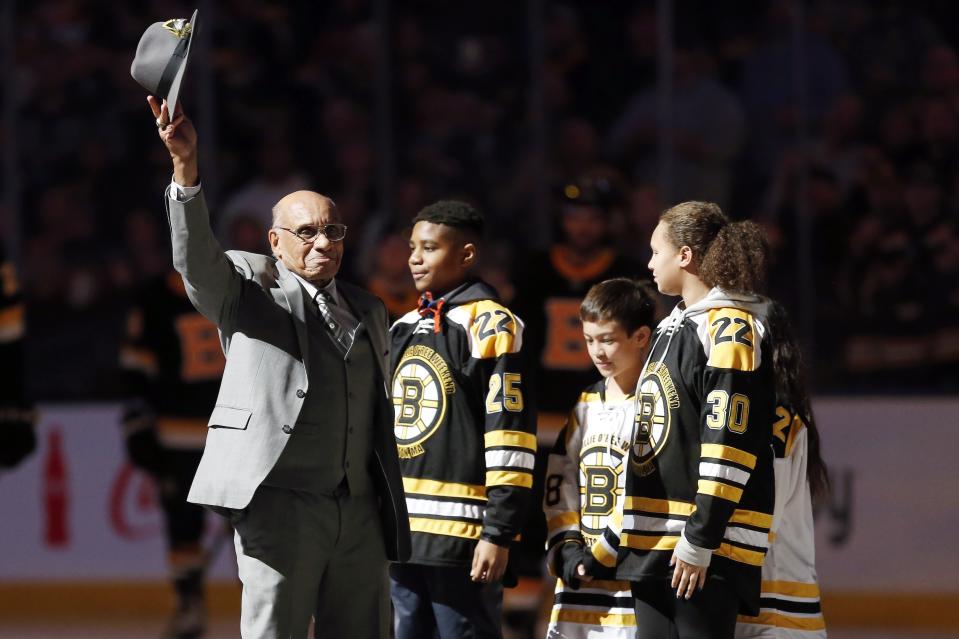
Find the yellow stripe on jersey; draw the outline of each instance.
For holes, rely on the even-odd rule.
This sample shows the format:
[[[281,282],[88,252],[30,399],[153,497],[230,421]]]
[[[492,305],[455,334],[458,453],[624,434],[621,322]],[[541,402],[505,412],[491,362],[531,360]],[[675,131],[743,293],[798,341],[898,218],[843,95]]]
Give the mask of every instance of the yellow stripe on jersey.
[[[708,311],[708,325],[711,347],[707,365],[716,368],[744,371],[755,371],[758,367],[758,358],[755,346],[756,334],[753,316],[748,312],[734,308],[722,308]]]
[[[691,503],[668,500],[639,497],[626,497],[624,504],[624,510],[634,510],[646,512],[676,515],[690,516],[695,509],[695,505]]]
[[[583,610],[574,610],[562,608],[554,608],[551,613],[550,622],[555,623],[562,622],[610,627],[619,627],[623,628],[636,626],[636,618],[634,614],[614,614],[606,612],[598,612]]]
[[[773,517],[771,514],[739,509],[736,509],[728,522],[731,524],[743,524],[766,529],[771,528]]]
[[[743,489],[718,482],[710,480],[700,479],[698,482],[698,493],[717,497],[738,503],[742,497]]]
[[[799,415],[794,415],[789,431],[788,437],[785,444],[785,452],[784,450],[785,457],[789,457],[796,440],[805,425]]]
[[[762,566],[765,558],[765,553],[751,550],[743,548],[726,543],[722,543],[715,553],[720,556],[751,565],[758,566]]]
[[[747,452],[734,447],[710,443],[703,443],[701,446],[701,457],[715,458],[729,461],[754,469],[756,464],[757,459],[756,455]]]
[[[532,488],[533,482],[533,477],[531,473],[514,471],[486,471],[486,486],[488,487],[505,485]]]
[[[483,300],[460,307],[469,312],[472,318],[469,328],[473,342],[471,349],[472,355],[479,359],[493,359],[511,353],[517,352],[515,335],[517,331],[517,324],[515,316],[507,309],[500,304],[491,300]]]
[[[484,438],[485,447],[504,446],[522,447],[535,452],[537,448],[537,441],[535,435],[520,431],[498,430],[485,433]]]
[[[432,534],[458,537],[470,539],[479,539],[483,525],[458,521],[433,519],[420,517],[410,517],[409,519],[411,532],[420,532]]]
[[[761,587],[762,594],[777,594],[795,597],[814,599],[820,598],[820,591],[818,584],[787,581],[763,581]]]
[[[580,513],[571,511],[562,513],[549,519],[547,523],[547,526],[549,530],[572,525],[578,525],[580,522]]]
[[[412,494],[473,499],[486,501],[486,490],[485,486],[457,483],[407,477],[403,477],[404,490],[408,494]]]
[[[759,616],[755,617],[740,615],[736,618],[738,623],[751,624],[798,630],[813,631],[825,630],[825,620],[821,615],[809,617],[799,617],[773,612],[762,612]]]
[[[607,567],[614,567],[617,562],[617,555],[611,552],[604,539],[601,538],[592,545],[591,550],[593,557],[603,565]]]
[[[636,535],[625,533],[622,536],[621,545],[630,548],[644,550],[674,550],[679,539],[678,535],[655,536],[649,535]]]
[[[593,403],[601,401],[601,394],[598,392],[593,392],[583,391],[578,400],[579,403]]]

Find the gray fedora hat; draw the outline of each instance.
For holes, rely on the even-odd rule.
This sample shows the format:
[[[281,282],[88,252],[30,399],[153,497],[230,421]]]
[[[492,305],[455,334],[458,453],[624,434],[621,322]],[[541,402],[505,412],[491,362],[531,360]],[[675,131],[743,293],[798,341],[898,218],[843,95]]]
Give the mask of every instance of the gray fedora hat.
[[[198,11],[194,11],[190,20],[176,19],[153,23],[146,30],[139,41],[134,59],[131,66],[131,75],[139,84],[151,94],[161,99],[166,99],[172,119],[181,84],[186,68],[193,35],[196,33]]]

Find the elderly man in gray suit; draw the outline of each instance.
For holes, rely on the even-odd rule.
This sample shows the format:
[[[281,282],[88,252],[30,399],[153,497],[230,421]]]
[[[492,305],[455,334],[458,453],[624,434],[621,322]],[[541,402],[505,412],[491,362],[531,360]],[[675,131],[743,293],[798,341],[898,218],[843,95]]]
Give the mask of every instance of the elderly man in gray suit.
[[[278,201],[269,235],[273,256],[222,250],[213,236],[199,180],[196,129],[178,106],[172,123],[166,106],[152,97],[148,99],[173,165],[173,181],[166,198],[175,266],[196,309],[217,324],[227,361],[216,405],[211,416],[205,450],[188,498],[229,516],[234,526],[239,575],[243,583],[241,630],[243,638],[304,638],[312,615],[318,637],[389,637],[388,560],[405,561],[410,551],[408,519],[393,433],[393,411],[386,394],[389,343],[387,311],[372,294],[335,279],[343,254],[344,225],[339,223],[334,202],[319,193],[299,191]]]

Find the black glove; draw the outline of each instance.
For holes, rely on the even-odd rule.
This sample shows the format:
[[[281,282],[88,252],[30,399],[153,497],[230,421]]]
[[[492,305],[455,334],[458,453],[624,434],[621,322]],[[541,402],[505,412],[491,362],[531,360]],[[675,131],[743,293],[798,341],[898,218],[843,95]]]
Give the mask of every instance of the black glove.
[[[126,406],[121,419],[126,450],[132,464],[152,475],[159,475],[164,468],[164,449],[160,442],[155,426],[155,416],[142,404],[133,403]]]
[[[34,428],[35,413],[31,410],[24,408],[2,407],[0,411],[0,468],[11,468],[15,466],[31,453],[36,448],[36,436]]]
[[[577,567],[584,562],[589,553],[581,542],[574,541],[570,541],[563,544],[558,550],[554,559],[554,572],[570,589],[577,590],[580,586],[579,577],[577,573]]]

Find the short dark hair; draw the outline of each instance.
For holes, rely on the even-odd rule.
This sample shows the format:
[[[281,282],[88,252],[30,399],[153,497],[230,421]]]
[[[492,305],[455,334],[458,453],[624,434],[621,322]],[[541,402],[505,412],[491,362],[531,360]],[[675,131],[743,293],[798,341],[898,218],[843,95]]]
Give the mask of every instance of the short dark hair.
[[[643,326],[653,328],[656,303],[651,287],[645,282],[628,278],[613,278],[601,282],[591,287],[581,304],[579,315],[582,322],[617,321],[630,335]]]
[[[454,200],[440,200],[423,208],[413,219],[413,225],[422,221],[449,226],[456,229],[473,233],[478,237],[482,236],[485,221],[484,217],[476,208],[465,202]]]

